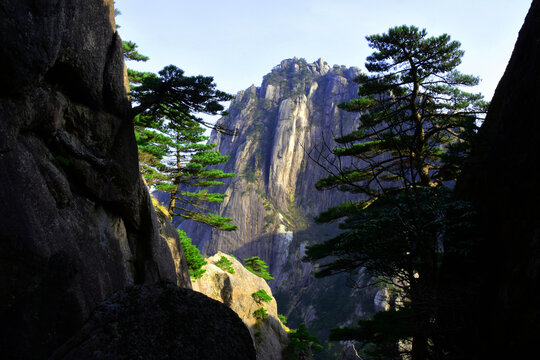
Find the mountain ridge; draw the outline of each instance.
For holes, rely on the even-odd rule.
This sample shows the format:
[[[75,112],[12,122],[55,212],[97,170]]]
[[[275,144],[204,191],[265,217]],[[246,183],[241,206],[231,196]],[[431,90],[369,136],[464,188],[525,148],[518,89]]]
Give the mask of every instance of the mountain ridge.
[[[228,115],[220,119],[217,125],[236,130],[232,138],[214,131],[210,139],[221,153],[231,157],[228,162],[217,167],[221,170],[238,174],[235,178],[227,179],[225,185],[215,189],[228,195],[223,203],[212,208],[215,213],[232,218],[238,229],[233,232],[222,232],[205,228],[190,221],[181,222],[178,226],[187,233],[206,257],[217,252],[231,253],[240,258],[258,256],[267,262],[275,279],[269,282],[279,307],[279,312],[287,316],[292,327],[296,327],[303,322],[322,340],[326,339],[329,329],[351,321],[355,318],[373,313],[376,308],[375,299],[379,289],[371,289],[355,297],[347,276],[314,280],[314,264],[302,262],[306,246],[333,236],[339,230],[336,224],[315,224],[313,217],[332,206],[351,199],[350,195],[336,190],[321,192],[315,190],[315,182],[329,174],[311,159],[307,152],[314,156],[335,146],[334,137],[348,133],[358,126],[358,115],[345,112],[338,108],[338,104],[357,97],[357,84],[353,81],[361,71],[356,67],[330,66],[320,59],[311,64],[302,58],[285,59],[265,76],[260,87],[252,86],[237,93],[230,106]],[[365,283],[370,280],[361,273],[354,276],[354,282]],[[334,303],[339,303],[339,314],[332,310]],[[334,359],[341,351],[335,347]]]

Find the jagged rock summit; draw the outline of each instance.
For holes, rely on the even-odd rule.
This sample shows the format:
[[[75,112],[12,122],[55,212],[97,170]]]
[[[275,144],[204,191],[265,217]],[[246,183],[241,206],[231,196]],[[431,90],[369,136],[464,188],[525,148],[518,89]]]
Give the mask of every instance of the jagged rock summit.
[[[321,59],[310,64],[303,59],[294,58],[283,61],[264,77],[261,87],[252,86],[238,93],[230,105],[229,115],[219,120],[219,125],[236,130],[236,135],[232,137],[213,132],[210,141],[216,143],[220,152],[231,156],[231,161],[219,167],[237,173],[236,178],[227,181],[227,197],[218,211],[225,216],[233,216],[238,227],[237,231],[228,233],[213,231],[188,221],[181,225],[196,240],[203,253],[208,256],[218,251],[237,254],[241,257],[257,254],[272,264],[272,271],[276,274],[276,247],[277,243],[287,242],[289,232],[305,227],[306,215],[313,216],[344,199],[343,194],[315,192],[314,183],[325,174],[324,170],[311,161],[305,152],[325,143],[330,146],[334,145],[333,137],[346,132],[357,125],[356,115],[339,110],[337,105],[356,96],[357,86],[352,80],[360,73],[358,68],[335,65],[331,67]],[[249,216],[239,210],[249,211]]]

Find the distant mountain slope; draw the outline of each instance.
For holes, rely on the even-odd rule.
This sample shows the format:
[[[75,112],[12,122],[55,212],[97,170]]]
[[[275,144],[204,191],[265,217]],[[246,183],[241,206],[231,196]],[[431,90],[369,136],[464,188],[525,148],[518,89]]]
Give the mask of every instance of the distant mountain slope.
[[[335,224],[315,225],[312,218],[326,209],[347,199],[350,195],[337,191],[318,192],[313,184],[327,173],[305,154],[315,146],[334,147],[333,137],[352,131],[358,124],[357,115],[344,112],[337,107],[339,103],[357,97],[357,84],[352,81],[359,73],[359,68],[339,66],[330,67],[322,59],[310,64],[304,60],[295,58],[283,61],[264,77],[261,87],[252,86],[237,94],[230,107],[228,115],[219,120],[219,124],[238,131],[234,137],[213,133],[210,141],[216,143],[220,152],[232,158],[219,169],[237,174],[236,178],[228,180],[227,186],[219,188],[229,195],[222,204],[214,209],[219,215],[232,217],[238,228],[235,232],[220,232],[187,220],[180,224],[207,257],[219,251],[235,254],[239,259],[257,255],[269,263],[271,272],[276,279],[269,282],[277,300],[280,312],[288,316],[292,328],[303,322],[322,339],[327,337],[328,329],[348,321],[352,313],[361,314],[372,313],[375,309],[374,300],[376,289],[363,290],[354,296],[346,276],[314,280],[312,264],[300,262],[306,245],[321,241],[330,237],[338,230]]]
[[[304,230],[310,218],[331,206],[344,200],[343,194],[336,192],[316,192],[314,185],[317,180],[325,175],[324,170],[308,159],[305,150],[324,142],[333,147],[333,135],[349,132],[357,123],[354,116],[337,109],[338,104],[356,96],[357,86],[352,80],[359,72],[358,68],[330,67],[321,60],[311,64],[297,58],[285,60],[265,76],[261,87],[253,86],[237,94],[230,107],[228,116],[220,119],[219,124],[237,131],[237,135],[233,137],[213,133],[210,141],[217,143],[220,153],[231,156],[230,161],[220,167],[226,171],[235,172],[237,177],[228,181],[226,192],[229,196],[219,208],[219,214],[233,217],[239,229],[234,232],[213,231],[207,227],[185,222],[181,227],[187,231],[205,254],[210,255],[218,251],[233,252],[241,256],[259,255],[270,263],[274,272],[279,271],[280,256],[276,259],[280,248],[286,248],[290,239],[289,232]]]

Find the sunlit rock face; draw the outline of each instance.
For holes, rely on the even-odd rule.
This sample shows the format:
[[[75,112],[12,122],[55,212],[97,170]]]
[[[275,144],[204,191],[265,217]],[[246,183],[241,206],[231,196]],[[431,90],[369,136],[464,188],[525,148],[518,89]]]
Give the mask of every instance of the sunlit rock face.
[[[352,81],[359,73],[359,69],[336,65],[331,67],[321,59],[313,63],[296,58],[283,61],[265,76],[260,87],[252,86],[238,93],[231,104],[228,115],[219,120],[219,125],[236,130],[235,136],[225,136],[214,132],[211,137],[220,152],[231,157],[227,163],[219,166],[222,170],[238,174],[217,190],[229,195],[220,206],[213,208],[218,214],[232,218],[238,229],[232,232],[220,232],[186,221],[179,224],[207,257],[219,251],[235,254],[239,259],[258,255],[269,264],[271,273],[276,279],[268,282],[277,300],[280,312],[289,317],[289,324],[294,328],[304,321],[318,337],[326,338],[329,329],[351,320],[351,314],[364,315],[375,311],[374,298],[377,288],[354,293],[348,286],[349,282],[344,275],[316,281],[313,276],[313,264],[301,262],[307,245],[330,238],[338,230],[335,224],[315,225],[312,218],[329,207],[351,199],[351,195],[336,190],[320,192],[314,186],[319,179],[329,174],[310,157],[317,158],[321,149],[326,156],[335,145],[334,138],[356,129],[359,115],[340,110],[337,104],[357,97],[357,84]],[[361,273],[353,278],[363,284],[367,280]]]
[[[313,184],[328,173],[309,158],[308,152],[316,153],[313,147],[334,146],[333,137],[351,131],[358,124],[355,115],[339,110],[337,105],[356,96],[357,86],[352,80],[359,74],[358,68],[330,67],[321,60],[311,64],[297,58],[285,60],[265,76],[261,87],[253,86],[237,94],[230,107],[228,115],[220,120],[218,124],[238,132],[233,137],[213,132],[211,139],[222,154],[231,156],[230,161],[219,167],[228,172],[235,172],[238,176],[219,189],[229,195],[217,210],[221,215],[233,217],[238,229],[233,232],[214,231],[194,223],[184,222],[180,227],[189,233],[204,254],[209,255],[219,251],[234,253],[241,257],[257,255],[266,260],[277,276],[284,261],[283,254],[288,251],[294,233],[308,227],[313,216],[345,199],[344,195],[338,192],[317,192]]]
[[[207,259],[206,271],[202,277],[193,282],[193,289],[225,304],[240,317],[249,330],[255,345],[258,360],[268,360],[281,359],[283,350],[288,342],[287,334],[278,317],[277,303],[274,298],[268,302],[257,302],[252,294],[262,289],[272,297],[272,291],[265,280],[249,271],[236,259],[219,251],[217,254]],[[216,264],[224,256],[231,261],[231,267],[235,271],[220,268]],[[253,313],[262,307],[268,311],[267,319],[257,320]]]

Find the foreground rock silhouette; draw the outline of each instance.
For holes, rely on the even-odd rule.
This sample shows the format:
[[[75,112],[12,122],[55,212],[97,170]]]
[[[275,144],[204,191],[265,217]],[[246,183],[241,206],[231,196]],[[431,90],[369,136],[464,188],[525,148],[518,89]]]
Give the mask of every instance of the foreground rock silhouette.
[[[161,282],[155,285],[139,285],[131,287],[117,293],[98,307],[84,327],[53,355],[52,359],[74,360],[137,359],[220,359],[226,360],[247,359],[255,359],[255,351],[248,330],[234,312],[221,303],[189,289],[182,289],[171,283]]]
[[[0,4],[0,165],[0,352],[2,359],[46,359],[60,346],[81,329],[98,305],[116,293],[136,284],[152,284],[164,278],[182,286],[191,286],[183,267],[184,256],[177,240],[160,236],[158,224],[148,192],[139,174],[138,157],[126,88],[122,43],[114,25],[114,0],[64,1],[3,0]],[[212,305],[199,296],[190,297],[186,290],[170,290],[166,291],[174,298],[167,309],[172,317],[184,308],[175,309],[173,304],[186,302],[195,314],[200,313],[213,320],[201,328],[195,326],[204,322],[193,318],[193,325],[183,337],[199,334],[200,341],[192,346],[213,346],[212,351],[223,353],[238,341],[252,341],[240,320],[226,323],[228,309]],[[245,332],[245,339],[232,338],[226,331],[210,345],[201,336],[216,324],[234,334]],[[140,313],[132,313],[130,319],[148,320],[146,327],[154,328],[145,307],[139,307]],[[122,334],[122,342],[134,343],[138,332]],[[154,296],[153,290],[144,287],[139,296]],[[168,356],[190,359],[190,354],[175,353]],[[153,304],[148,298],[140,303]]]
[[[521,30],[512,55],[505,72],[497,87],[485,121],[481,128],[468,165],[457,185],[456,192],[460,198],[472,201],[478,212],[478,229],[476,233],[464,234],[464,238],[476,242],[473,252],[464,258],[456,258],[447,270],[451,285],[446,295],[457,296],[461,299],[447,314],[447,343],[454,359],[527,358],[536,353],[540,336],[540,206],[540,148],[538,138],[540,131],[539,113],[540,107],[540,1],[534,0]]]

